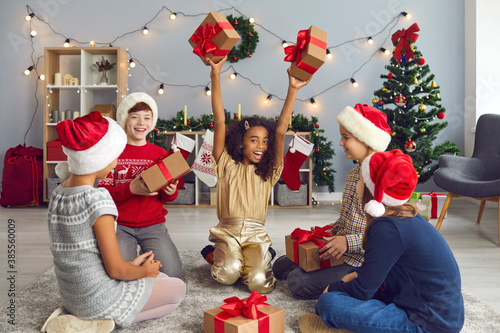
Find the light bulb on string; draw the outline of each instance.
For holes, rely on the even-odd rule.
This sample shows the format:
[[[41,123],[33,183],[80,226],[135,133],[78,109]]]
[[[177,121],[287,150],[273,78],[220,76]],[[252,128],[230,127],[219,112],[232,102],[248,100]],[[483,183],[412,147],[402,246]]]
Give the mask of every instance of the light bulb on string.
[[[35,37],[37,35],[37,31],[36,30],[32,30],[30,33],[30,34],[31,37]]]
[[[372,37],[370,37],[367,39],[367,43],[371,45],[372,43],[373,45],[373,41],[374,42]]]
[[[27,21],[31,21],[31,19],[36,15],[33,13],[29,13],[31,14],[26,15],[25,20]]]
[[[143,34],[146,35],[150,32],[149,31],[147,27],[145,25],[142,31]]]
[[[29,66],[24,72],[25,75],[29,75],[34,68],[34,66]]]
[[[391,52],[387,49],[382,47],[381,46],[380,51],[386,55],[389,55],[390,53]]]
[[[265,105],[266,104],[272,99],[272,94],[269,94],[264,101]]]
[[[310,99],[310,103],[311,103],[313,107],[317,108],[317,104],[314,98],[312,96]]]
[[[209,87],[207,85],[205,88],[205,93],[208,97],[209,96],[211,95],[211,91]]]
[[[42,74],[41,75],[40,74],[38,78],[43,81],[45,80],[45,76],[46,75]]]
[[[159,88],[158,90],[158,94],[162,95],[164,92],[164,85],[165,84],[161,83]]]
[[[129,60],[129,64],[130,68],[134,68],[136,65],[132,58]]]
[[[350,80],[352,84],[353,87],[356,88],[358,87],[358,85],[357,81],[353,78],[350,79]]]
[[[236,78],[237,74],[235,71],[233,74],[232,72],[229,76],[230,79],[233,80]]]
[[[282,47],[285,48],[289,45],[288,44],[286,40],[283,40],[282,43]]]
[[[331,53],[329,49],[326,50],[326,55],[328,59],[332,59],[333,55]]]
[[[63,45],[63,46],[67,48],[68,46],[69,48],[70,39],[66,39]]]
[[[411,14],[404,11],[402,13],[401,11],[401,16],[402,14],[405,18],[410,19],[411,19],[412,15],[411,17]]]
[[[175,20],[177,16],[177,14],[175,13],[171,13],[170,18],[170,20]]]
[[[95,41],[91,40],[89,43],[91,47],[95,47]]]
[[[251,22],[253,24],[255,21],[256,20],[252,17],[251,16],[248,20],[250,24]]]

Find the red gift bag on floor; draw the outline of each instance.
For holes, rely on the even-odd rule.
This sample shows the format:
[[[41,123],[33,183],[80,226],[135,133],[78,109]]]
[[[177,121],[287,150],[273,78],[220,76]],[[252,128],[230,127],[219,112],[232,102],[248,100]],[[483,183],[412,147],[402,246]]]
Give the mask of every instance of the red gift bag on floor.
[[[16,147],[8,149],[5,156],[4,165],[2,176],[2,191],[0,197],[0,205],[5,207],[10,206],[38,206],[42,200],[43,192],[43,153],[42,149],[33,147],[27,147],[21,144]]]

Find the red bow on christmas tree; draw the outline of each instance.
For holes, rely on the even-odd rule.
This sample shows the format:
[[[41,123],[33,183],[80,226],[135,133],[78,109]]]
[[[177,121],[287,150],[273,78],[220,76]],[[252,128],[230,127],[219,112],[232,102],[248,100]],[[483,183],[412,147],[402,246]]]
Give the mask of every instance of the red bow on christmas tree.
[[[414,59],[414,55],[408,40],[410,40],[415,43],[419,36],[416,32],[420,30],[418,25],[414,22],[407,30],[403,29],[399,30],[392,35],[392,40],[393,44],[397,42],[396,47],[394,51],[394,58],[401,63],[402,53],[403,48],[405,52],[405,57],[408,59]]]

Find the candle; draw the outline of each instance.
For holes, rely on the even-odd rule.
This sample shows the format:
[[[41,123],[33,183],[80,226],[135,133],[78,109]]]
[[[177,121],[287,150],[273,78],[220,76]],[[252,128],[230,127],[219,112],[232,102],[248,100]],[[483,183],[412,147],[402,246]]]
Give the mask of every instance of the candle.
[[[292,127],[292,121],[293,113],[290,118],[290,121],[289,126],[291,130]]]
[[[61,73],[58,72],[54,74],[54,85],[62,85],[62,77]]]
[[[187,126],[187,105],[185,105],[184,108],[184,126]]]
[[[238,120],[241,120],[241,104],[238,104]]]

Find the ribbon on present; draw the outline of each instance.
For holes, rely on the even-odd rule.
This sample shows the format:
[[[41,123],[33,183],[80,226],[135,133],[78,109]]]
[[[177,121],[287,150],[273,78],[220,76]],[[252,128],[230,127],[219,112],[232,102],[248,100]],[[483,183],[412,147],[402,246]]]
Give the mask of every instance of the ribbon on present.
[[[227,22],[218,22],[215,26],[211,26],[209,22],[202,26],[200,25],[190,39],[198,45],[193,49],[193,53],[201,57],[206,57],[207,53],[211,53],[215,56],[224,56],[228,54],[231,50],[221,50],[212,42],[212,38],[216,36],[219,32],[225,29],[233,29],[231,23]]]
[[[431,198],[431,218],[438,218],[438,196],[446,196],[443,194],[438,194],[434,192],[436,191],[432,191],[429,193],[424,193],[421,195],[429,195]]]
[[[224,322],[230,318],[242,315],[250,319],[258,319],[258,333],[269,333],[269,315],[268,315],[257,310],[263,307],[269,306],[269,304],[265,303],[267,300],[267,296],[261,295],[254,290],[248,299],[241,299],[235,296],[228,298],[224,300],[225,304],[220,307],[223,311],[218,314],[214,317],[214,324],[215,332],[224,332]]]
[[[321,249],[326,243],[321,239],[326,236],[330,237],[334,235],[326,231],[332,228],[329,224],[321,228],[316,226],[314,231],[310,231],[298,228],[295,229],[291,234],[291,239],[293,239],[294,255],[294,261],[297,265],[299,263],[298,256],[298,244],[306,242],[311,241]],[[326,268],[331,266],[330,260],[326,260],[320,259],[320,268]]]
[[[311,43],[320,47],[326,50],[327,46],[326,42],[324,42],[316,38],[311,36],[307,37],[308,30],[299,30],[297,37],[297,41],[295,45],[287,46],[284,50],[286,55],[283,61],[291,62],[296,61],[296,67],[300,68],[310,74],[314,74],[318,69],[304,62],[301,58],[301,54],[307,44]]]
[[[420,30],[418,25],[414,22],[407,30],[403,29],[396,31],[392,36],[392,40],[393,44],[397,42],[396,47],[394,51],[394,58],[400,63],[402,56],[402,50],[405,49],[405,56],[408,60],[410,58],[414,59],[414,55],[408,40],[410,40],[415,43],[419,36],[416,32]]]
[[[166,185],[162,188],[160,190],[166,187],[173,179],[173,177],[163,161],[163,159],[164,159],[170,155],[170,154],[167,153],[162,155],[151,163],[147,163],[144,170],[149,168],[155,165],[157,165],[162,174],[166,180],[167,181],[167,185]]]

